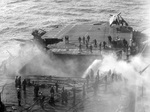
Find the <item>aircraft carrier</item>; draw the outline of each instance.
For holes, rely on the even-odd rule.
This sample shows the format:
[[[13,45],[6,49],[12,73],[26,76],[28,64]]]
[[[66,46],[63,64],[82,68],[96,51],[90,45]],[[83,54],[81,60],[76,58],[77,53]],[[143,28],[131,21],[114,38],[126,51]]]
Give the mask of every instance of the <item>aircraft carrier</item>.
[[[61,39],[62,38],[64,39],[63,42],[59,42],[58,44],[48,46],[52,53],[59,55],[65,55],[86,56],[90,55],[97,56],[97,55],[99,56],[101,55],[99,47],[99,46],[100,41],[103,45],[104,40],[107,44],[107,48],[104,50],[112,50],[113,48],[108,41],[108,36],[111,36],[113,40],[116,40],[118,38],[122,40],[125,39],[128,41],[129,44],[133,36],[133,32],[132,29],[128,29],[127,27],[120,27],[121,30],[119,31],[118,32],[117,27],[110,27],[108,22],[100,22],[100,23],[94,24],[86,24],[88,23],[82,24],[71,24],[64,26],[59,26],[50,31],[49,31],[42,37],[43,39],[52,38],[57,38]],[[80,44],[78,39],[81,37],[81,39],[84,37],[87,38],[87,36],[90,36],[90,40],[89,45],[92,45],[93,47],[92,52],[89,52],[89,49],[86,49],[86,45],[82,42],[84,41],[82,39],[81,42],[81,51],[79,47]],[[65,37],[68,36],[69,38],[69,43],[65,42]],[[95,48],[94,46],[94,42],[95,38],[97,42],[97,46]],[[116,49],[117,51],[117,48]]]
[[[146,40],[146,36],[140,32],[135,30],[121,17],[120,13],[117,15],[112,16],[108,22],[104,22],[104,21],[96,23],[88,23],[76,24],[58,25],[54,26],[54,27],[51,31],[37,30],[33,31],[32,36],[33,34],[34,39],[56,56],[66,57],[64,58],[73,57],[92,56],[100,57],[103,53],[112,52],[116,53],[117,54],[122,52],[123,51],[125,52],[126,56],[129,55],[134,55],[140,52],[141,52],[143,46],[142,42]]]
[[[6,86],[4,90],[4,94],[5,99],[4,103],[6,103],[7,111],[16,112],[34,112],[32,111],[41,112],[46,112],[50,111],[55,112],[100,112],[98,111],[107,112],[143,112],[141,111],[137,111],[140,104],[137,103],[137,88],[133,87],[134,92],[129,89],[128,88],[127,80],[119,74],[113,73],[108,72],[99,76],[99,71],[94,71],[95,74],[98,74],[93,79],[91,76],[87,84],[87,78],[81,78],[81,76],[73,77],[67,77],[45,76],[31,76],[26,77],[30,82],[27,87],[27,91],[21,96],[23,96],[21,104],[23,106],[17,106],[16,89],[14,83]],[[98,58],[102,59],[104,54],[110,53],[116,53],[119,59],[129,60],[129,56],[134,55],[140,52],[143,48],[142,40],[143,42],[147,38],[140,33],[142,32],[135,31],[131,26],[125,25],[112,25],[108,22],[101,22],[97,23],[71,24],[63,25],[56,25],[51,31],[37,30],[32,33],[36,41],[46,49],[49,54],[54,56],[53,57],[63,61],[75,59],[79,62],[79,64],[75,73],[82,74],[93,61]],[[50,98],[48,87],[55,86],[56,81],[59,85],[59,89],[58,93],[54,95],[55,99],[55,106],[49,104]],[[40,85],[40,91],[42,91],[45,98],[44,102],[41,104],[39,99],[34,101],[34,94],[33,92],[35,83]],[[61,102],[62,98],[61,97],[63,86],[68,92],[68,104],[63,105]],[[95,91],[94,84],[99,84],[98,87],[97,95],[95,95]],[[88,45],[84,42],[83,37],[88,41]],[[126,46],[123,41],[123,40],[126,40]],[[102,43],[106,42],[105,47]],[[118,24],[115,20],[114,24]],[[110,40],[108,37],[111,37],[111,42]],[[91,38],[88,40],[88,36]],[[11,89],[12,93],[9,93]],[[98,45],[101,43],[101,46]],[[98,79],[98,83],[96,82]],[[79,36],[81,39],[80,41]],[[121,54],[124,53],[124,55]]]

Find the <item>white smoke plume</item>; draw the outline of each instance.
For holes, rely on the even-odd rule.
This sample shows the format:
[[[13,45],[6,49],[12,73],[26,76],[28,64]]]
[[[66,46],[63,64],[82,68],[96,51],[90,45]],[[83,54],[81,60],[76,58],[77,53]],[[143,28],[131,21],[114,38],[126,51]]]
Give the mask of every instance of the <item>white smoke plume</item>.
[[[13,77],[17,75],[20,75],[24,77],[30,75],[42,75],[63,76],[73,76],[74,74],[78,74],[80,75],[78,71],[77,72],[78,66],[78,61],[74,59],[70,60],[66,60],[64,63],[62,60],[56,59],[56,58],[52,56],[52,54],[43,49],[42,47],[35,42],[33,41],[28,41],[20,45],[20,49],[18,53],[15,53],[18,55],[14,55],[10,53],[10,55],[8,59],[2,62],[1,67],[1,73],[2,71],[4,75],[9,77]]]
[[[150,102],[150,74],[150,68],[149,63],[150,65],[150,61],[149,57],[144,57],[140,54],[141,55],[137,55],[133,57],[132,56],[129,62],[122,60],[117,60],[116,56],[114,54],[110,54],[108,55],[104,55],[104,58],[101,60],[95,60],[88,68],[85,72],[83,76],[85,79],[86,75],[89,75],[90,69],[92,69],[94,70],[94,74],[95,76],[97,75],[97,71],[99,70],[99,74],[102,75],[110,70],[112,71],[110,72],[114,72],[114,71],[119,74],[122,74],[122,77],[126,78],[128,81],[128,87],[129,89],[137,94],[137,98],[141,97],[142,91],[142,89],[140,88],[144,87],[144,91],[143,91],[145,99],[141,104],[141,101],[137,101],[137,105],[144,105],[144,108],[150,108],[148,105]],[[122,86],[118,86],[116,85],[120,85],[120,83],[116,83],[118,84],[114,85],[120,88]],[[137,90],[134,88],[138,88]]]

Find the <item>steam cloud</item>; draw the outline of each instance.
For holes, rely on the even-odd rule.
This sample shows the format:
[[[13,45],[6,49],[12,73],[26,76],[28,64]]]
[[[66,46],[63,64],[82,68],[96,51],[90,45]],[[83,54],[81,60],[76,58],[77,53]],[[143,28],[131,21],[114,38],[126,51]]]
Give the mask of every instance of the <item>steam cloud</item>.
[[[82,77],[85,78],[87,74],[88,75],[89,75],[91,68],[92,70],[93,68],[95,77],[96,77],[98,69],[100,75],[105,75],[104,73],[108,72],[110,69],[112,73],[113,72],[114,72],[118,74],[121,74],[123,78],[127,79],[128,81],[128,89],[129,89],[133,92],[137,94],[137,98],[141,96],[142,92],[141,88],[144,87],[144,96],[146,100],[143,101],[142,104],[137,104],[140,105],[144,105],[144,108],[150,108],[148,105],[149,105],[150,101],[150,74],[149,76],[150,70],[150,66],[149,68],[150,61],[149,57],[144,57],[140,54],[133,57],[132,56],[130,62],[125,61],[121,60],[117,60],[116,56],[113,54],[108,54],[110,55],[105,55],[103,60],[95,60],[88,68],[85,72]],[[115,82],[118,84],[115,84],[115,88],[122,88],[120,84],[120,83]],[[137,90],[135,89],[137,86]],[[140,103],[142,102],[137,102]]]
[[[75,74],[80,74],[77,70],[78,63],[77,60],[70,60],[65,63],[65,66],[61,61],[49,56],[45,51],[36,44],[33,42],[27,42],[19,46],[21,47],[20,51],[18,52],[18,56],[9,55],[11,56],[1,64],[1,70],[5,75],[10,77],[10,76],[14,78],[15,75],[20,75],[24,76],[31,75],[45,75],[66,76],[75,76]],[[93,61],[93,62],[88,68],[83,75],[81,74],[84,79],[88,73],[89,73],[90,68],[94,70],[94,74],[96,77],[98,69],[101,75],[102,74],[109,71],[110,70],[120,74],[127,79],[128,79],[129,85],[133,85],[140,86],[140,88],[143,83],[144,89],[144,94],[146,94],[146,96],[150,96],[150,77],[149,72],[150,74],[150,69],[149,67],[144,71],[140,75],[140,71],[144,69],[147,65],[149,65],[150,60],[149,57],[144,57],[140,55],[135,56],[131,58],[130,62],[125,61],[121,60],[117,60],[116,56],[114,54],[110,54],[108,55],[104,55],[102,60],[97,59]],[[150,98],[148,97],[145,105],[149,103],[150,102]]]
[[[72,76],[76,74],[79,74],[78,77],[80,74],[78,70],[77,72],[79,62],[78,61],[74,59],[65,61],[64,63],[62,60],[57,59],[54,57],[53,57],[51,53],[47,52],[39,45],[36,42],[32,41],[28,41],[23,44],[20,44],[20,49],[17,56],[13,56],[10,52],[10,55],[8,59],[2,62],[1,66],[1,70],[5,76],[12,77],[17,76],[15,75],[20,75],[24,77],[30,75],[46,75],[51,76],[49,75],[56,76]]]

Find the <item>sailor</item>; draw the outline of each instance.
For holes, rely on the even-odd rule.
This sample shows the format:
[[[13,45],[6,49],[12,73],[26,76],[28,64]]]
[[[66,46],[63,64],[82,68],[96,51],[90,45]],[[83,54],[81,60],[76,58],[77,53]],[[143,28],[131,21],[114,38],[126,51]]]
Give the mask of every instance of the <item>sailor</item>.
[[[15,86],[17,89],[18,83],[18,76],[16,76],[15,79]]]
[[[17,94],[18,102],[18,106],[21,106],[21,89],[19,88],[17,88]]]
[[[34,89],[34,93],[36,99],[38,96],[39,91],[39,87],[38,84],[35,84]]]
[[[85,44],[85,37],[83,35],[83,44]]]
[[[107,91],[107,76],[106,74],[104,78],[105,80],[105,91]]]
[[[117,42],[118,41],[114,40],[112,42],[114,48],[118,47],[117,46]]]
[[[67,43],[69,43],[69,36],[67,34]]]
[[[32,84],[31,85],[31,80],[30,79],[26,79],[27,86],[31,86]]]
[[[41,93],[43,92],[39,92],[39,96],[40,104],[41,108],[44,109],[44,104],[45,96]]]
[[[36,88],[36,84],[34,84],[34,95],[35,99],[37,95],[36,92],[37,92]]]
[[[123,45],[125,48],[126,44],[126,39],[124,37],[123,41]]]
[[[90,36],[88,34],[87,39],[89,43],[90,40]]]
[[[115,73],[112,73],[112,82],[113,82],[115,77]]]
[[[73,92],[73,105],[75,105],[76,99],[76,88],[74,87],[72,88]]]
[[[67,36],[65,36],[65,45],[67,42]]]
[[[94,47],[97,48],[97,41],[98,40],[94,39]]]
[[[18,85],[20,89],[21,87],[21,76],[19,76],[18,81]]]
[[[64,102],[64,86],[62,89],[61,95],[62,101],[62,105]]]
[[[67,90],[65,88],[64,95],[64,99],[65,103],[68,103],[68,97]]]
[[[55,106],[55,102],[54,95],[53,92],[50,96],[50,104],[53,106]]]
[[[99,49],[101,52],[101,47],[102,45],[100,41],[99,45]]]
[[[81,45],[81,37],[79,37],[78,40]]]
[[[6,110],[6,108],[4,104],[1,100],[1,92],[0,94],[0,112],[5,112]]]
[[[88,40],[86,40],[86,49],[88,49]]]
[[[82,46],[80,42],[79,47],[79,52],[83,51],[82,50]]]
[[[110,36],[108,36],[108,40],[111,45],[112,42],[112,37]]]
[[[50,90],[50,94],[54,94],[54,87],[52,86]]]
[[[104,50],[106,47],[106,43],[107,42],[103,41],[103,46]]]
[[[98,81],[99,84],[99,69],[97,72],[96,81]]]
[[[128,43],[126,39],[123,39],[123,46],[125,51],[127,47],[128,45]]]
[[[56,93],[58,93],[58,88],[59,86],[57,81],[55,84],[56,89]]]
[[[69,36],[65,36],[65,43],[69,43]]]
[[[26,92],[26,85],[27,83],[25,78],[22,83],[23,87],[23,91]]]
[[[90,51],[92,54],[92,49],[93,49],[92,45],[90,45]]]
[[[65,88],[63,87],[61,95],[62,97],[62,104],[67,103],[68,103],[68,95],[67,97],[68,93],[67,95],[67,90],[63,89]]]
[[[64,91],[64,87],[62,87],[62,91]]]

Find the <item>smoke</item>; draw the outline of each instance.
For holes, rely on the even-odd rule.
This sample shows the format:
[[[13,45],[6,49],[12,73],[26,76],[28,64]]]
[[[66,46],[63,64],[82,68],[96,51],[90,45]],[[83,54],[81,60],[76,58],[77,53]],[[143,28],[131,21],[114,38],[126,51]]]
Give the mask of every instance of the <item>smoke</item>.
[[[14,78],[14,76],[19,75],[20,75],[23,77],[25,77],[29,75],[36,75],[61,76],[81,76],[81,72],[78,70],[80,69],[82,70],[79,65],[83,66],[81,65],[77,59],[65,59],[65,61],[54,56],[39,45],[38,44],[37,42],[33,41],[27,41],[19,45],[19,51],[15,51],[19,53],[14,53],[17,55],[14,55],[9,52],[9,57],[8,59],[3,61],[0,68],[1,70],[1,74],[2,72],[5,76]]]
[[[137,99],[138,99],[141,97],[142,91],[142,87],[144,88],[144,92],[143,90],[144,95],[144,99],[142,103],[138,100],[137,101],[137,105],[144,105],[144,108],[150,108],[148,105],[150,102],[150,77],[149,72],[150,74],[150,68],[149,63],[150,65],[150,61],[149,57],[143,57],[141,54],[131,57],[129,62],[122,60],[118,60],[116,56],[117,55],[111,54],[107,55],[104,55],[102,60],[98,60],[96,59],[88,68],[85,72],[82,77],[86,78],[86,75],[89,75],[90,70],[93,69],[95,77],[97,75],[97,71],[99,70],[99,74],[102,75],[106,75],[105,73],[111,70],[111,72],[116,72],[114,73],[121,74],[122,76],[122,77],[128,80],[128,86],[127,86],[129,90],[133,92],[137,95]],[[122,86],[120,82],[115,82],[113,88],[122,88]],[[137,91],[136,89],[137,87]]]
[[[137,71],[136,71],[134,66],[132,64],[122,60],[117,60],[117,58],[114,54],[111,54],[107,55],[102,56],[104,57],[103,60],[98,60],[96,59],[89,67],[84,74],[83,77],[87,77],[86,76],[90,69],[93,69],[96,73],[99,70],[100,74],[102,74],[111,70],[112,72],[114,71],[118,73],[121,73],[123,77],[128,78],[126,79],[132,80],[136,77]],[[97,75],[95,72],[94,74]],[[132,74],[134,75],[131,75]]]
[[[11,54],[8,50],[9,56],[9,58],[3,61],[1,65],[1,72],[3,72],[3,74],[8,76],[19,75],[19,70],[33,58],[34,56],[39,54],[39,50],[37,48],[33,43],[29,42],[23,44],[21,44],[17,47],[20,47],[16,54],[16,55]]]
[[[131,62],[129,62],[122,60],[118,60],[116,56],[117,55],[111,54],[107,55],[104,55],[102,60],[97,60],[99,59],[94,60],[93,62],[88,68],[85,72],[82,77],[85,78],[88,74],[91,68],[92,69],[96,72],[93,74],[97,75],[96,71],[97,73],[98,69],[101,74],[102,74],[109,71],[110,69],[113,72],[114,71],[118,73],[122,74],[122,76],[128,79],[131,83],[139,78],[141,79],[142,78],[147,77],[147,71],[148,73],[150,69],[148,68],[141,74],[143,75],[140,75],[140,71],[144,69],[148,64],[150,64],[148,60],[149,59],[141,56],[142,55],[137,55],[133,57],[132,56],[130,61]]]

